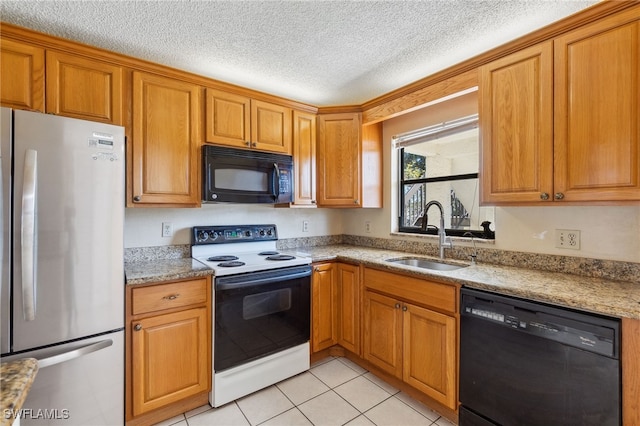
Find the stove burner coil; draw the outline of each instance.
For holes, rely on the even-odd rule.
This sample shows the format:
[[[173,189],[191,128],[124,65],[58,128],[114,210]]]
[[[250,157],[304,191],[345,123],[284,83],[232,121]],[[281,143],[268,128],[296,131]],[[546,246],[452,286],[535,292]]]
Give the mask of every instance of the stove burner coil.
[[[283,254],[276,254],[278,255],[274,255],[266,257],[267,260],[282,261],[295,259],[295,256]]]
[[[207,260],[210,261],[214,262],[216,261],[225,262],[237,260],[240,259],[236,256],[230,255],[221,255],[217,256],[213,256],[208,258]]]
[[[258,253],[258,255],[263,256],[268,256],[277,255],[280,253],[277,251],[265,251]]]
[[[222,267],[237,267],[245,265],[245,263],[240,261],[226,261],[228,262],[223,262],[218,264],[217,266]]]

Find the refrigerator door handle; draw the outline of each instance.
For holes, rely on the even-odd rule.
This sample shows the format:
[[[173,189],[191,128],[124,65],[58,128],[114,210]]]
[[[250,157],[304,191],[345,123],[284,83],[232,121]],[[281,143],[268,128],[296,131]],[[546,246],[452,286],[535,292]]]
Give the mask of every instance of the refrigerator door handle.
[[[42,359],[38,360],[38,367],[43,368],[69,361],[106,348],[113,345],[113,339],[107,339],[88,345],[66,352]]]
[[[34,321],[36,313],[36,278],[37,274],[36,249],[36,206],[37,184],[37,151],[28,148],[25,153],[24,175],[23,182],[21,227],[21,247],[22,269],[22,287],[23,309],[24,317],[25,321]]]

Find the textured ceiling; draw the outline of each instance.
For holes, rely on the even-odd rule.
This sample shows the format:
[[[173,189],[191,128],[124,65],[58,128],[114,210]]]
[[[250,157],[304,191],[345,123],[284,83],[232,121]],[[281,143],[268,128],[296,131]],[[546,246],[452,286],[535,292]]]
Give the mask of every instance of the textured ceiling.
[[[420,79],[595,4],[594,0],[494,0],[282,1],[17,1],[0,0],[0,16],[3,21],[228,82],[318,106],[360,104]]]

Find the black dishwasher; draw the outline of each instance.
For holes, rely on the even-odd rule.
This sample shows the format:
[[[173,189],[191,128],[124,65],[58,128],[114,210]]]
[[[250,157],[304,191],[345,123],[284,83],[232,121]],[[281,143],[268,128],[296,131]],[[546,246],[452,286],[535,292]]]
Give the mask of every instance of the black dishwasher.
[[[621,389],[619,352],[620,324],[619,320],[475,290],[463,288],[461,293],[460,347],[459,426],[562,426],[566,425],[587,426],[621,425]]]

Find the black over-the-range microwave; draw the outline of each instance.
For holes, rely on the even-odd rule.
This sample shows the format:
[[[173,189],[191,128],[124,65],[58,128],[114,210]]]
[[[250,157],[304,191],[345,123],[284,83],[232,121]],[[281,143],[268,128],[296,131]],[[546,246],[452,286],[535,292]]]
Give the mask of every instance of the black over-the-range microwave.
[[[292,156],[215,146],[205,145],[203,149],[203,202],[263,203],[287,203],[293,201],[293,161]]]

